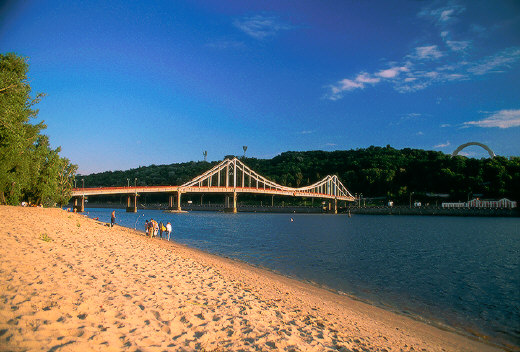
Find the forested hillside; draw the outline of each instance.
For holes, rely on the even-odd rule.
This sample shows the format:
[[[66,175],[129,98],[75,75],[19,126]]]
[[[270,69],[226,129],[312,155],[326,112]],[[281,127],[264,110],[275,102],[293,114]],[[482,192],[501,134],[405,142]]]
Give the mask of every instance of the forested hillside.
[[[403,203],[407,202],[412,191],[415,199],[427,201],[443,194],[449,194],[449,199],[464,200],[474,195],[486,198],[497,198],[506,197],[516,200],[520,199],[520,158],[516,157],[512,158],[496,157],[492,159],[474,159],[461,156],[453,157],[440,152],[411,149],[398,150],[390,147],[371,147],[364,149],[328,152],[322,151],[294,152],[285,152],[271,159],[246,158],[241,160],[254,170],[280,184],[295,187],[300,187],[314,182],[329,174],[336,174],[352,193],[363,194],[363,197],[382,197]],[[217,163],[203,161],[165,165],[153,165],[125,171],[106,172],[77,177],[85,179],[85,187],[104,186],[126,186],[128,182],[133,185],[137,177],[137,185],[179,185],[202,173]]]

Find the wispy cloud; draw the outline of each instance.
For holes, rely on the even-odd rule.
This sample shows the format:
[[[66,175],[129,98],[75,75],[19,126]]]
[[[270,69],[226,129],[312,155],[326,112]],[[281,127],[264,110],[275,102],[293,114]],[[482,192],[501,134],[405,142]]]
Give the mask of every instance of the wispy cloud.
[[[330,100],[337,100],[343,98],[343,92],[349,91],[357,89],[363,89],[368,84],[372,85],[380,82],[380,78],[374,77],[362,71],[355,79],[344,79],[340,81],[335,85],[329,86],[330,92],[327,96]]]
[[[461,14],[465,11],[465,7],[457,4],[453,4],[443,7],[437,8],[427,7],[420,11],[418,15],[420,17],[422,17],[432,21],[438,25],[443,26],[455,20],[457,15]]]
[[[445,143],[441,143],[437,145],[434,146],[434,148],[445,148],[451,145],[452,144],[448,141]]]
[[[383,78],[394,78],[398,76],[401,72],[406,72],[410,70],[405,66],[401,66],[399,67],[393,67],[379,71],[376,75]]]
[[[437,59],[443,56],[443,53],[439,51],[437,45],[429,45],[431,46],[427,46],[417,47],[415,50],[415,56],[417,59],[424,60],[432,60]]]
[[[520,109],[502,110],[492,113],[487,117],[481,120],[464,122],[464,126],[474,126],[486,128],[491,128],[495,127],[504,129],[509,128],[516,127],[520,127]]]
[[[494,55],[481,59],[480,61],[473,64],[468,68],[468,72],[477,75],[483,75],[492,72],[502,72],[506,69],[512,68],[511,65],[517,62],[520,58],[520,47],[513,47],[502,51]]]
[[[305,135],[306,134],[311,134],[315,132],[314,130],[302,130],[304,131],[300,131],[299,134]]]
[[[420,12],[419,16],[428,19],[441,28],[440,35],[443,44],[440,46],[435,44],[419,45],[414,48],[399,61],[388,62],[385,66],[372,72],[363,71],[352,76],[343,78],[335,83],[326,86],[327,91],[325,97],[331,100],[340,100],[348,93],[384,83],[390,84],[397,91],[401,93],[408,93],[423,90],[433,85],[474,79],[478,76],[489,74],[506,72],[520,61],[520,47],[513,47],[502,50],[488,56],[470,57],[474,44],[472,40],[456,40],[452,39],[451,25],[456,22],[456,17],[465,11],[465,7],[452,3],[451,5],[440,8],[427,7]]]
[[[460,41],[446,40],[446,43],[449,48],[454,51],[463,51],[467,50],[470,46],[471,45],[471,41],[467,40],[468,41]]]
[[[266,38],[275,36],[279,32],[283,30],[288,30],[294,27],[284,22],[278,18],[273,16],[255,15],[256,16],[245,17],[235,20],[233,24],[239,29],[248,35],[256,39],[261,40]]]
[[[401,115],[398,121],[396,122],[391,122],[390,121],[389,126],[397,126],[401,125],[405,123],[409,123],[415,121],[419,121],[424,119],[422,114],[418,113],[407,113],[409,114]]]

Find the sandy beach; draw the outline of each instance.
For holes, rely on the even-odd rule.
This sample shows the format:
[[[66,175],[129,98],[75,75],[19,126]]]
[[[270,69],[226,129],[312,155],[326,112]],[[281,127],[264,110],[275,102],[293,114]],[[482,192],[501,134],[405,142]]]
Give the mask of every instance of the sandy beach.
[[[479,342],[311,285],[303,283],[243,263],[212,255],[171,242],[147,238],[140,232],[117,226],[113,228],[79,214],[68,213],[60,209],[27,208],[0,206],[0,351],[44,350],[49,351],[270,351],[499,351],[493,347]]]

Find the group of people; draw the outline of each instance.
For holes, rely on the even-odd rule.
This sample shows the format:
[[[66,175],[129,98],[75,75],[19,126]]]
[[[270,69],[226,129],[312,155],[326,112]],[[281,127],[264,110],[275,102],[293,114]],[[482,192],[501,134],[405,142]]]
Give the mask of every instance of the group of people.
[[[172,226],[170,222],[169,221],[166,225],[161,222],[159,223],[153,219],[149,220],[151,221],[146,220],[145,225],[145,231],[148,237],[149,236],[151,237],[149,238],[160,236],[158,237],[162,239],[164,233],[164,238],[167,238],[167,240],[170,240],[171,230],[172,232]]]
[[[172,229],[172,225],[168,221],[166,225],[161,222],[159,223],[153,219],[149,220],[151,221],[145,220],[145,229],[146,235],[151,238],[156,237],[163,238],[163,235],[169,242]],[[115,211],[112,211],[111,216],[111,220],[110,227],[113,227],[116,222],[116,218]]]

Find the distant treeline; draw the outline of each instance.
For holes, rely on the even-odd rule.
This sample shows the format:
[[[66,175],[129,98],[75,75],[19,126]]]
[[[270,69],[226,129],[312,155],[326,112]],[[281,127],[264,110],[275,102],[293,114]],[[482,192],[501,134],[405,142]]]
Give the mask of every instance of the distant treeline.
[[[390,199],[397,203],[407,203],[413,191],[413,199],[425,202],[433,202],[437,199],[466,200],[470,197],[520,199],[520,158],[516,157],[511,158],[497,157],[490,159],[476,159],[460,156],[452,157],[441,152],[405,148],[400,151],[391,147],[371,147],[363,149],[327,152],[323,151],[285,152],[271,159],[243,158],[243,162],[260,174],[280,184],[293,187],[301,187],[315,182],[330,174],[336,174],[352,194],[360,194],[369,198],[379,198],[381,203]],[[153,165],[125,171],[106,172],[76,177],[85,179],[85,187],[133,185],[137,177],[137,185],[181,185],[219,163],[201,161],[166,165]]]

